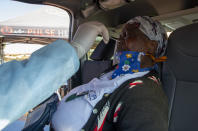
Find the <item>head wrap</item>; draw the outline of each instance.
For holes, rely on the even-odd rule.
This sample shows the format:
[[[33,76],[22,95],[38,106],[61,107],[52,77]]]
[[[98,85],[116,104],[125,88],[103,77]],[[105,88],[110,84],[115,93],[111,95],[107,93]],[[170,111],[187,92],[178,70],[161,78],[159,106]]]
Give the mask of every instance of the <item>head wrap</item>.
[[[157,50],[155,54],[156,57],[159,57],[164,56],[166,50],[167,44],[167,37],[166,32],[163,27],[159,22],[154,20],[151,18],[147,16],[138,16],[128,21],[127,23],[134,24],[132,23],[137,23],[139,24],[138,28],[151,40],[153,40],[157,41],[158,45]]]

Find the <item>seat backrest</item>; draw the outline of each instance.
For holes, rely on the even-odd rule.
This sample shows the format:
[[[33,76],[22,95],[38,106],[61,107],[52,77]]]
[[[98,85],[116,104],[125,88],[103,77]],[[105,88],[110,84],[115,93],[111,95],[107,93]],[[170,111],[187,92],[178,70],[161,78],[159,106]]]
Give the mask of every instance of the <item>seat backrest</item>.
[[[98,44],[96,48],[90,57],[91,60],[87,60],[83,63],[82,68],[82,84],[88,83],[91,80],[95,77],[97,77],[106,70],[110,68],[111,68],[112,64],[112,60],[111,59],[114,53],[114,52],[116,41],[111,39],[110,40],[108,44],[106,44],[102,41]]]
[[[198,123],[197,125],[198,119],[198,78],[198,23],[194,24],[183,27],[176,30],[170,35],[168,43],[167,54],[168,60],[164,63],[163,68],[163,84],[166,92],[169,98],[170,111],[169,116],[169,131],[198,131]]]
[[[113,56],[115,47],[116,41],[112,39],[110,39],[107,45],[106,43],[105,45],[104,41],[101,41],[97,46],[93,53],[91,54],[90,59],[94,60],[95,61],[99,61],[110,60],[112,57]]]
[[[106,70],[112,66],[112,61],[110,60],[100,61],[96,61],[86,60],[83,65],[82,70],[82,84],[88,83],[91,80],[96,77],[100,76],[100,74],[101,74]]]
[[[98,77],[98,75],[102,73],[106,70],[112,66],[112,61],[111,59],[114,53],[115,45],[116,45],[116,41],[112,39],[111,38],[108,44],[106,44],[102,41],[98,44],[96,48],[90,57],[91,60],[81,60],[81,64],[80,68],[76,74],[72,77],[71,82],[71,88],[74,88],[78,86],[86,83],[93,79],[94,77]]]

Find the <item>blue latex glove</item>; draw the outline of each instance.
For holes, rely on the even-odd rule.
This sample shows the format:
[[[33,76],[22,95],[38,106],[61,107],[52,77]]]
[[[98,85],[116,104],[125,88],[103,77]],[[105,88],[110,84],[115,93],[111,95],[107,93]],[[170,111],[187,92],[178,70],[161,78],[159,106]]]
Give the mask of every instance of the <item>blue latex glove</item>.
[[[25,113],[34,107],[39,104],[51,95],[63,84],[78,70],[79,66],[79,62],[78,57],[74,48],[64,40],[58,40],[40,49],[33,53],[29,60],[21,61],[12,61],[4,64],[0,66],[0,130],[23,115]]]

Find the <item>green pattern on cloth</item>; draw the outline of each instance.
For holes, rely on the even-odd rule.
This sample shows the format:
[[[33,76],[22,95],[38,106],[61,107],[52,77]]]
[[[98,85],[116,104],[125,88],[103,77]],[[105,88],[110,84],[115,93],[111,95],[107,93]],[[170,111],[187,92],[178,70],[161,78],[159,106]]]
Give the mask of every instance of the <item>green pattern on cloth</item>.
[[[65,102],[67,102],[80,97],[88,94],[90,92],[87,91],[85,92],[77,93],[73,94],[66,99]]]

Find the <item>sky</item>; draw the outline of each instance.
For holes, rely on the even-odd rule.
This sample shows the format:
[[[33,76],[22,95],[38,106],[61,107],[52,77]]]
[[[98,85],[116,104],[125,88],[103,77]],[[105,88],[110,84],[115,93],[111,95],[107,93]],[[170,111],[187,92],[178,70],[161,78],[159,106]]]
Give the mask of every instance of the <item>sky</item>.
[[[31,12],[40,8],[45,5],[41,5],[29,4],[23,3],[10,0],[0,0],[0,21],[9,20],[7,19],[18,17],[16,16],[21,16],[29,12]]]

